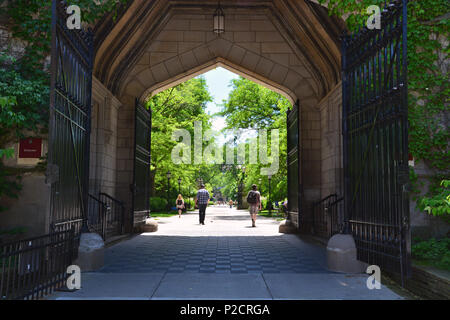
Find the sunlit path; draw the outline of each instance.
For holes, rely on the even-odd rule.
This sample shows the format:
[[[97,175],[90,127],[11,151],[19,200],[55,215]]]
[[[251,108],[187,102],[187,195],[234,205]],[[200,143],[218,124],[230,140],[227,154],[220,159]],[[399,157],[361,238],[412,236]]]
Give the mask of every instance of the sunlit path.
[[[327,271],[319,262],[321,255],[320,251],[315,252],[314,256],[306,254],[306,244],[301,242],[293,235],[286,235],[278,233],[278,223],[275,219],[259,217],[256,228],[252,228],[248,212],[244,210],[237,210],[224,207],[208,207],[205,225],[199,225],[197,213],[184,214],[181,219],[177,216],[159,220],[159,230],[155,233],[144,233],[128,241],[110,248],[107,252],[105,266],[101,272],[164,272],[177,273],[181,272],[220,273],[277,273],[281,272],[308,273],[322,273]]]
[[[207,207],[206,211],[205,226],[199,225],[199,221],[198,210],[194,212],[183,213],[181,219],[176,216],[165,218],[156,218],[159,224],[158,235],[175,235],[198,236],[228,236],[271,235],[279,235],[278,230],[279,222],[272,218],[268,218],[259,216],[255,228],[251,228],[251,219],[248,210],[237,210],[234,206],[231,210],[229,206],[221,205]],[[148,236],[153,234],[144,234]]]
[[[51,298],[58,299],[398,299],[399,297],[388,289],[376,290],[366,289],[366,275],[346,275],[329,272],[326,268],[324,248],[303,241],[296,235],[278,234],[279,222],[272,218],[259,217],[255,228],[251,227],[248,211],[231,209],[225,206],[207,207],[206,225],[199,225],[198,213],[186,213],[180,217],[159,218],[159,230],[154,233],[144,233],[133,238],[108,248],[105,254],[105,266],[97,272],[82,274],[82,289],[74,293],[59,293]]]

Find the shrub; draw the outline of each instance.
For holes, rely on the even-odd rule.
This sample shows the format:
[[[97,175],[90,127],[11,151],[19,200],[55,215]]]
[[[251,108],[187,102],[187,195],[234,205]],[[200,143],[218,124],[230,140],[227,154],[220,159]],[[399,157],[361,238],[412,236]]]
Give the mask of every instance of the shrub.
[[[418,203],[418,207],[426,212],[431,215],[444,217],[448,219],[450,215],[450,180],[442,180],[438,189],[437,187],[437,193],[432,197],[425,197],[421,199]]]
[[[151,197],[150,200],[150,207],[151,211],[162,211],[166,209],[167,205],[167,201],[165,198],[157,197]]]
[[[450,238],[446,238],[438,240],[433,238],[425,241],[417,240],[416,238],[416,243],[412,245],[412,257],[420,261],[428,263],[435,266],[446,270],[450,270]]]
[[[268,203],[267,199],[261,199],[261,205],[263,210],[264,210],[268,209],[267,204]]]

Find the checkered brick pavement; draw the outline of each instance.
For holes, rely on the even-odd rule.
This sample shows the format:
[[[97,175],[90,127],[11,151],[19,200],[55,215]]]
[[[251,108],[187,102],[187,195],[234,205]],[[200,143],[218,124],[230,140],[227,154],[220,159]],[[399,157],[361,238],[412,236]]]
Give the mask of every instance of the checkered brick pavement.
[[[158,232],[139,235],[127,241],[118,244],[107,249],[105,255],[105,266],[99,271],[106,273],[149,273],[153,272],[182,273],[328,273],[310,253],[306,253],[298,246],[292,245],[292,235],[282,235],[278,233],[278,223],[274,223],[273,219],[259,218],[257,222],[257,228],[249,228],[248,212],[243,211],[231,210],[223,208],[207,208],[207,226],[201,226],[195,225],[199,217],[195,214],[184,215],[181,220],[175,217],[161,219]],[[300,239],[294,238],[300,243]]]

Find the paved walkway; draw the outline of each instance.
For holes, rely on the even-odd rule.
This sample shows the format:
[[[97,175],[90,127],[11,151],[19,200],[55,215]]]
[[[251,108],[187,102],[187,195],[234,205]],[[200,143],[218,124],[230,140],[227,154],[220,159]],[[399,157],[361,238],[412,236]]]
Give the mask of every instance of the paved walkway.
[[[251,221],[247,211],[240,211],[223,207],[208,207],[205,225],[198,224],[198,213],[183,214],[181,218],[177,216],[158,219],[159,229],[156,233],[144,233],[107,249],[105,255],[105,266],[97,272],[82,274],[82,289],[72,293],[57,293],[51,299],[400,299],[397,295],[383,286],[382,290],[369,290],[366,286],[367,275],[346,275],[329,272],[326,268],[325,250],[321,247],[301,240],[298,236],[277,233],[279,222],[271,218],[258,217],[255,228],[251,228]]]

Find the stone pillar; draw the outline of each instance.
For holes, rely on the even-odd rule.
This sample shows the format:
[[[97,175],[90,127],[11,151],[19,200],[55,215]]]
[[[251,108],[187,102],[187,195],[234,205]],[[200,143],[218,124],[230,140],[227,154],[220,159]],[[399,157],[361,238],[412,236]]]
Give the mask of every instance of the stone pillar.
[[[134,129],[135,125],[134,121],[135,117],[135,102],[134,97],[128,95],[121,98],[122,105],[119,110],[118,115],[117,129],[118,133],[116,159],[117,163],[116,180],[116,197],[125,203],[125,222],[126,232],[133,232],[132,217],[132,204],[133,200],[132,195],[132,190],[134,163]]]

